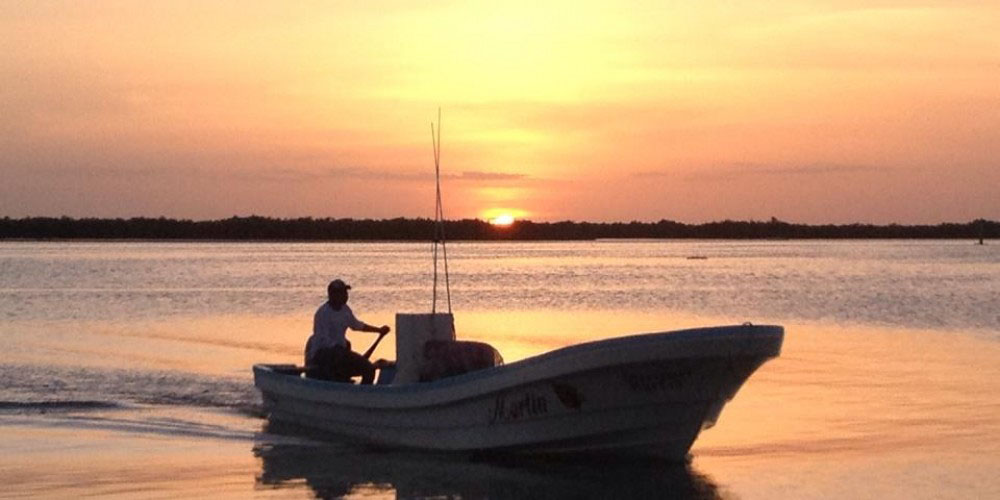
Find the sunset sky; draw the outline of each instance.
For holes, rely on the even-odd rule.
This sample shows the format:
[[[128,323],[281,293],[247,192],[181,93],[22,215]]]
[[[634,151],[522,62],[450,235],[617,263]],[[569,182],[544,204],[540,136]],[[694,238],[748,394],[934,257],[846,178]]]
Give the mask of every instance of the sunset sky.
[[[534,220],[674,220],[689,222],[778,218],[795,222],[934,223],[1000,217],[1000,3],[951,1],[598,2],[574,1],[432,2],[402,1],[0,1],[0,216],[160,216],[203,219],[255,214],[279,217],[434,217],[433,161],[430,124],[442,108],[442,185],[446,218],[490,218],[504,213]]]

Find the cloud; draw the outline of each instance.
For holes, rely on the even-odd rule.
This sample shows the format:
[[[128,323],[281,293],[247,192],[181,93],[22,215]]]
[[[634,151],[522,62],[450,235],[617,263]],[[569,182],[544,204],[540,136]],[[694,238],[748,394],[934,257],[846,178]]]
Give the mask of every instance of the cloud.
[[[819,163],[795,165],[775,165],[744,163],[737,163],[680,175],[684,180],[701,181],[711,181],[723,178],[789,176],[817,177],[850,174],[857,174],[916,170],[915,167],[901,167],[858,164]],[[640,172],[636,177],[669,176],[677,176],[678,174],[665,171]]]
[[[631,174],[631,177],[635,178],[644,179],[650,178],[673,177],[677,175],[677,172],[666,171],[662,171],[659,170],[655,171],[641,171]]]
[[[871,165],[855,164],[816,164],[781,166],[756,166],[750,163],[744,173],[751,175],[820,175],[848,173],[867,172],[883,170],[887,167],[879,167]]]
[[[266,169],[245,173],[263,180],[276,180],[303,181],[321,178],[360,179],[370,179],[388,181],[413,182],[427,182],[433,180],[433,172],[389,167],[337,166],[327,168],[311,169],[288,167],[282,167]],[[525,174],[476,171],[465,171],[459,174],[447,174],[442,177],[447,180],[477,182],[486,181],[492,182],[523,181],[532,180]]]
[[[513,181],[526,180],[531,179],[526,174],[512,173],[484,172],[478,171],[465,171],[458,175],[445,176],[448,178],[458,180],[481,181]]]
[[[716,181],[722,179],[731,179],[749,177],[768,177],[781,176],[820,177],[852,174],[913,172],[926,170],[927,167],[884,166],[861,164],[850,164],[822,163],[779,165],[748,163],[731,163],[693,171],[688,168],[676,168],[657,170],[648,170],[635,172],[628,176],[633,179],[652,179],[669,178],[692,181]]]
[[[232,180],[244,182],[296,183],[343,179],[425,183],[433,181],[433,173],[429,172],[386,167],[370,167],[358,165],[347,165],[324,167],[270,166],[247,164],[225,168],[206,165],[224,158],[205,158],[205,166],[191,165],[191,160],[197,160],[189,158],[187,164],[146,166],[130,166],[112,163],[102,164],[84,163],[64,164],[60,163],[9,165],[10,171],[17,171],[24,175],[69,176],[84,178],[117,178],[121,179],[175,177],[195,178],[207,180]],[[524,174],[475,171],[466,171],[459,174],[443,175],[444,179],[462,182],[522,182],[535,180]],[[233,165],[241,163],[238,158],[230,158]]]

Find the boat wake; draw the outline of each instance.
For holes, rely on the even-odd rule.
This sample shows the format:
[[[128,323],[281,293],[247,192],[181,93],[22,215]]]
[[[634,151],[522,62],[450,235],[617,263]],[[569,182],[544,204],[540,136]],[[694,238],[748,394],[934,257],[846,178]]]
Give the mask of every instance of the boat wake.
[[[69,412],[87,410],[105,410],[110,409],[121,408],[124,406],[114,402],[86,400],[80,400],[76,401],[0,401],[0,412],[15,413],[36,413],[59,412]]]
[[[245,378],[228,378],[178,372],[144,371],[75,367],[59,367],[27,365],[0,365],[0,378],[4,383],[0,390],[0,411],[74,411],[121,408],[139,405],[202,407],[226,409],[252,416],[260,416],[260,397]]]
[[[217,439],[251,441],[260,430],[262,414],[260,399],[248,381],[194,374],[74,367],[43,367],[28,365],[0,365],[0,378],[4,383],[0,390],[0,425],[29,427],[108,431],[127,434],[142,434],[169,437]]]

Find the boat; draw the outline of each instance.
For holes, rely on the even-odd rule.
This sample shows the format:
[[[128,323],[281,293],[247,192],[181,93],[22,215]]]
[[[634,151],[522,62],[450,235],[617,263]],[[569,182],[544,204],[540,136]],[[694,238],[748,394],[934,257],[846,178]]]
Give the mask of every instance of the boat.
[[[725,404],[759,366],[780,353],[784,332],[782,326],[741,324],[626,336],[569,346],[526,359],[425,382],[416,381],[400,383],[382,375],[374,386],[304,378],[300,366],[259,364],[253,367],[255,384],[262,394],[264,411],[271,422],[318,431],[344,441],[370,447],[484,454],[580,455],[608,455],[683,460],[700,432],[715,424]]]
[[[262,394],[264,412],[272,425],[307,429],[369,447],[483,454],[600,455],[639,456],[683,460],[700,431],[715,424],[724,405],[761,364],[780,353],[784,332],[781,326],[744,324],[625,336],[570,346],[505,365],[499,353],[486,343],[456,341],[452,312],[440,182],[440,110],[437,129],[431,124],[437,185],[434,244],[434,283],[430,314],[396,313],[396,362],[378,363],[379,377],[375,385],[358,385],[349,380],[332,381],[309,378],[306,366],[263,364],[253,366],[255,384]],[[437,312],[438,246],[442,252],[448,312]],[[363,356],[370,357],[382,335]]]

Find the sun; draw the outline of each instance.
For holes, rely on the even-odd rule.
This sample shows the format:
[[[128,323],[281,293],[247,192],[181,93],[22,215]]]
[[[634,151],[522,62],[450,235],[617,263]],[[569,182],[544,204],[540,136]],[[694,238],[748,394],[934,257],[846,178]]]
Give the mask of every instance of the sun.
[[[503,213],[496,216],[489,220],[490,224],[498,226],[507,226],[512,225],[515,221],[515,217],[511,214],[507,213]]]
[[[530,215],[527,211],[520,209],[508,207],[494,207],[480,211],[480,216],[491,225],[499,227],[506,227],[514,225],[516,221]]]

